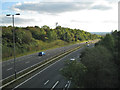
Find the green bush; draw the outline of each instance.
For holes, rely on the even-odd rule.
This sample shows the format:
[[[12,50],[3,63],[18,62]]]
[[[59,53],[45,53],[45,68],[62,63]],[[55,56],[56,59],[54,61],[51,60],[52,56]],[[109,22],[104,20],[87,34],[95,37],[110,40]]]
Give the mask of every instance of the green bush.
[[[84,86],[90,88],[114,88],[118,87],[118,75],[117,68],[113,60],[113,56],[112,55],[106,48],[101,46],[97,46],[97,47],[90,49],[84,52],[85,53],[81,60],[84,65],[86,66],[88,71],[87,72],[85,76],[85,81]]]
[[[83,86],[84,85],[84,81],[85,77],[84,77],[87,71],[86,65],[85,67],[82,63],[75,61],[77,60],[73,61],[68,60],[68,61],[65,62],[66,66],[61,70],[61,74],[67,78],[68,80],[72,80],[71,81],[75,86],[75,87],[79,88]]]

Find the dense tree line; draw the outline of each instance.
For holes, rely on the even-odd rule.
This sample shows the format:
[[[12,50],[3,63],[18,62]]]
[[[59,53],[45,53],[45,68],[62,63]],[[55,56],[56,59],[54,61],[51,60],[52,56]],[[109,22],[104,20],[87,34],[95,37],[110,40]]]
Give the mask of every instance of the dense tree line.
[[[79,41],[90,40],[100,38],[100,36],[98,35],[92,34],[88,32],[82,31],[84,30],[74,29],[66,28],[59,26],[55,27],[57,28],[51,29],[49,26],[45,25],[41,27],[41,28],[37,26],[33,27],[17,27],[13,28],[12,26],[7,26],[9,27],[3,26],[2,29],[2,40],[3,54],[2,52],[3,58],[5,57],[9,57],[13,56],[13,29],[15,30],[15,34],[16,50],[16,55],[26,52],[32,51],[43,50],[41,49],[52,47],[50,44],[52,42],[57,41],[55,40],[59,40],[69,43]],[[49,43],[48,45],[44,45],[48,43]],[[52,45],[54,46],[53,43]]]
[[[117,73],[118,77],[118,84],[119,88],[120,88],[119,84],[120,86],[120,31],[115,30],[114,32],[111,32],[111,34],[107,34],[105,38],[104,38],[99,42],[95,45],[97,46],[102,45],[103,46],[109,50],[109,51],[112,55],[113,59],[112,59],[115,64],[117,67],[117,71],[118,75]]]
[[[82,52],[80,62],[76,61],[71,62],[69,61],[68,60],[65,66],[62,70],[61,72],[63,76],[65,76],[67,79],[72,81],[74,86],[74,87],[81,88],[119,88],[120,82],[120,31],[115,30],[114,32],[111,32],[111,34],[108,34],[97,43],[96,43],[94,48],[86,48],[86,50]]]

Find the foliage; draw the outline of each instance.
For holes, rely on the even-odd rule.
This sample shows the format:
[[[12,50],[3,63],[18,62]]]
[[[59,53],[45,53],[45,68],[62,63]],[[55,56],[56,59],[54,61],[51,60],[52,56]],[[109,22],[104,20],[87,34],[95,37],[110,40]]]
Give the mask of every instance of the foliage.
[[[115,45],[114,40],[114,39],[112,35],[108,34],[106,34],[106,35],[99,43],[99,44],[104,46],[109,50],[112,52],[113,52],[114,48],[114,43]]]
[[[84,80],[85,79],[84,75],[86,74],[87,70],[87,69],[83,64],[76,61],[71,61],[67,60],[69,61],[65,62],[66,66],[67,67],[65,67],[61,70],[61,74],[67,78],[67,79],[72,81],[73,83],[74,81],[74,84],[76,87],[83,86]]]
[[[32,35],[29,31],[23,30],[19,29],[21,30],[16,30],[15,34],[16,32],[15,36],[17,36],[15,38],[17,43],[21,44],[25,44],[23,43],[28,44],[30,43],[32,39]]]
[[[63,67],[62,73],[68,80],[70,75],[73,75],[70,77],[74,80],[71,81],[76,84],[74,85],[77,85],[77,87],[92,88],[118,88],[120,84],[120,31],[116,31],[116,29],[113,33],[112,31],[111,34],[107,34],[103,39],[102,37],[100,42],[96,43],[94,48],[88,48],[84,50],[81,54],[80,58],[81,62],[76,62],[81,64],[87,68],[85,69],[87,69],[85,73],[84,72],[78,73],[74,72],[77,70],[80,71],[79,67],[78,66],[77,68],[75,64],[67,65],[67,63],[64,69]],[[79,78],[83,78],[85,80],[79,80]],[[85,76],[81,76],[82,73]],[[82,67],[81,70],[84,70]],[[76,76],[78,76],[77,78],[76,80]],[[73,61],[72,63],[74,63]],[[73,68],[75,69],[72,69]]]
[[[20,55],[19,54],[31,51],[38,51],[42,49],[47,49],[48,47],[50,48],[54,46],[52,43],[52,41],[55,45],[54,41],[55,42],[58,40],[62,40],[67,43],[71,43],[73,41],[79,41],[77,40],[81,41],[86,40],[87,37],[88,40],[92,39],[96,39],[101,37],[97,35],[96,36],[95,34],[95,38],[91,38],[90,36],[94,36],[94,35],[91,34],[82,30],[76,29],[65,28],[60,26],[59,26],[54,29],[50,29],[50,27],[46,25],[45,25],[40,28],[39,26],[31,27],[14,27],[14,28],[11,26],[7,26],[9,27],[3,26],[2,29],[2,44],[3,54],[2,52],[3,58],[14,56],[13,55],[13,30],[15,30],[15,34],[16,50],[16,55]],[[50,42],[51,44],[51,45],[49,44]],[[63,43],[62,43],[63,45],[65,44]]]
[[[85,76],[85,77],[84,81],[85,79],[84,87],[91,88],[113,88],[117,87],[118,83],[117,85],[118,81],[118,77],[117,68],[113,61],[113,57],[112,55],[105,47],[101,46],[97,46],[97,47],[90,49],[88,49],[88,50],[83,53],[85,53],[81,60],[82,63],[86,66],[88,71]]]
[[[101,41],[96,44],[96,46],[101,45],[105,46],[109,51],[111,51],[113,58],[114,63],[117,65],[118,75],[118,77],[119,83],[117,84],[120,85],[120,31],[114,30],[116,31],[112,31],[111,34],[105,36]],[[119,86],[119,87],[120,87],[120,86]]]
[[[114,88],[118,86],[118,75],[116,66],[112,60],[112,56],[110,52],[104,47],[100,46],[90,49],[85,50],[84,55],[84,57],[82,57],[81,62],[75,61],[70,62],[67,64],[66,65],[62,70],[62,75],[66,77],[66,78],[70,80],[74,83],[75,87],[79,88],[83,87],[88,88]],[[73,79],[70,79],[71,78]]]

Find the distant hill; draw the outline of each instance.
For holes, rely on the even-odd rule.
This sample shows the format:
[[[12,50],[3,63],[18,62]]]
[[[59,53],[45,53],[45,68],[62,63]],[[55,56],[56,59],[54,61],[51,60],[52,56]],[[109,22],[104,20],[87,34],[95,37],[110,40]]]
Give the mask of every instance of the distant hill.
[[[112,32],[89,32],[92,34],[103,35],[105,35]]]

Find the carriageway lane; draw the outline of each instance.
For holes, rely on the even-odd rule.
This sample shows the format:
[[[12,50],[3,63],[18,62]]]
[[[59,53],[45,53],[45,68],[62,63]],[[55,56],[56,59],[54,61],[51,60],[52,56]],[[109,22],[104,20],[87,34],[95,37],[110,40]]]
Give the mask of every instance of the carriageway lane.
[[[55,49],[47,50],[45,51],[46,55],[41,57],[37,55],[39,54],[37,53],[36,53],[29,55],[24,56],[17,58],[16,59],[16,71],[19,72],[25,69],[30,67],[35,64],[42,62],[42,61],[52,57],[55,55],[57,55],[64,52],[64,49],[66,51],[70,49],[74,48],[83,44],[85,43],[80,43],[82,44],[76,44],[64,47],[57,48]],[[14,64],[13,59],[6,61],[2,63],[2,79],[6,78],[14,74],[14,66],[13,68]]]
[[[33,76],[30,78],[26,80],[17,86],[13,88],[64,88],[68,86],[70,86],[70,81],[66,80],[62,75],[61,77],[60,71],[64,66],[64,62],[67,60],[71,60],[69,59],[73,57],[77,58],[78,53],[80,53],[86,48],[85,47],[78,49],[78,50],[71,53],[62,58],[58,61],[53,64],[52,64],[43,70],[39,72],[39,73],[34,76]]]

